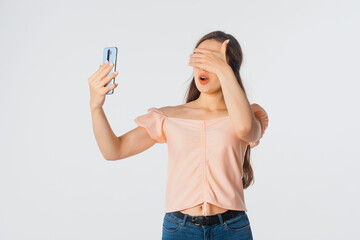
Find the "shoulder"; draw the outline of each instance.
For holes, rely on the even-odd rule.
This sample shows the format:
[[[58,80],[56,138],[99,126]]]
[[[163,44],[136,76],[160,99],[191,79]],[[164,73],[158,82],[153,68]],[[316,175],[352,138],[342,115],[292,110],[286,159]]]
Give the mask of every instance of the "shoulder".
[[[158,108],[159,110],[167,116],[169,116],[169,112],[171,112],[171,111],[173,107],[174,106],[166,106]]]
[[[174,117],[183,115],[184,111],[184,108],[185,110],[187,106],[188,108],[188,103],[186,103],[184,104],[172,106],[164,106],[156,109],[160,110],[164,115],[171,117]]]

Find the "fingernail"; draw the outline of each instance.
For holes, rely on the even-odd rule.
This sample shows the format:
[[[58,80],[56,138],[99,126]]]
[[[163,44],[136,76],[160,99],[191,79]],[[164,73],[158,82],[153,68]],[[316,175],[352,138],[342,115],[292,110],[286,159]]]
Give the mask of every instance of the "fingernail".
[[[108,64],[108,60],[106,60],[104,64]]]

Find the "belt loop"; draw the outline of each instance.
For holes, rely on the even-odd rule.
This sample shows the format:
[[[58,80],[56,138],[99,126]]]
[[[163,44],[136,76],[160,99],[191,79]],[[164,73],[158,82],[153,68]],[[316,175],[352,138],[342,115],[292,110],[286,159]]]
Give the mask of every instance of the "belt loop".
[[[220,225],[224,224],[223,223],[222,215],[219,213],[217,215],[220,221]]]
[[[188,215],[189,214],[185,214],[183,220],[182,225],[185,226]]]

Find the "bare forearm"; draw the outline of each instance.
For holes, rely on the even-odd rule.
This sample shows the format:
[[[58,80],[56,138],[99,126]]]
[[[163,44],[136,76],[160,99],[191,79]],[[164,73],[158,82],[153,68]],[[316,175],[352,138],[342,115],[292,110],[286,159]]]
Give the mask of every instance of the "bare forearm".
[[[234,126],[238,126],[238,132],[240,133],[247,130],[251,129],[255,125],[255,121],[250,104],[245,93],[241,88],[237,81],[236,77],[230,67],[225,69],[218,74],[219,80],[221,82],[221,86],[224,97],[225,103]]]
[[[94,109],[91,109],[92,121],[94,134],[99,148],[101,152],[105,159],[109,160],[113,159],[114,155],[118,151],[120,142],[118,138],[114,133],[110,125],[102,108],[98,108]]]

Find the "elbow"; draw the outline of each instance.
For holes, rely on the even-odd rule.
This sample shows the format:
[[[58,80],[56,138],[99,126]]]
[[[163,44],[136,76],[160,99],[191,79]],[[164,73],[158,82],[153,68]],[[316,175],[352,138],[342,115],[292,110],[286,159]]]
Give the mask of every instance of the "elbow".
[[[102,153],[103,158],[108,161],[112,161],[119,160],[123,158],[123,155],[118,144],[114,144],[113,148],[108,149],[110,148],[105,149]]]
[[[247,142],[251,142],[255,141],[259,138],[258,136],[260,129],[256,125],[250,124],[245,127],[239,128],[237,132],[237,136],[241,139]]]
[[[107,161],[111,161],[120,160],[121,158],[115,156],[107,155],[103,155],[104,159]]]
[[[250,124],[245,125],[248,127],[243,127],[239,129],[238,128],[237,134],[239,138],[247,142],[255,142],[261,138],[261,124],[260,122],[256,117],[254,121]]]
[[[105,160],[110,161],[114,161],[124,159],[121,157],[104,157]]]
[[[254,129],[243,129],[242,131],[238,131],[238,137],[242,140],[249,143],[253,142],[257,142],[261,137],[260,129],[259,131],[258,131]]]
[[[107,156],[103,155],[104,159],[107,161],[113,161],[114,159],[109,156]]]
[[[249,128],[243,128],[245,127],[238,129],[236,133],[237,133],[237,136],[241,139],[246,140],[250,134],[251,132],[251,128],[247,127]]]

